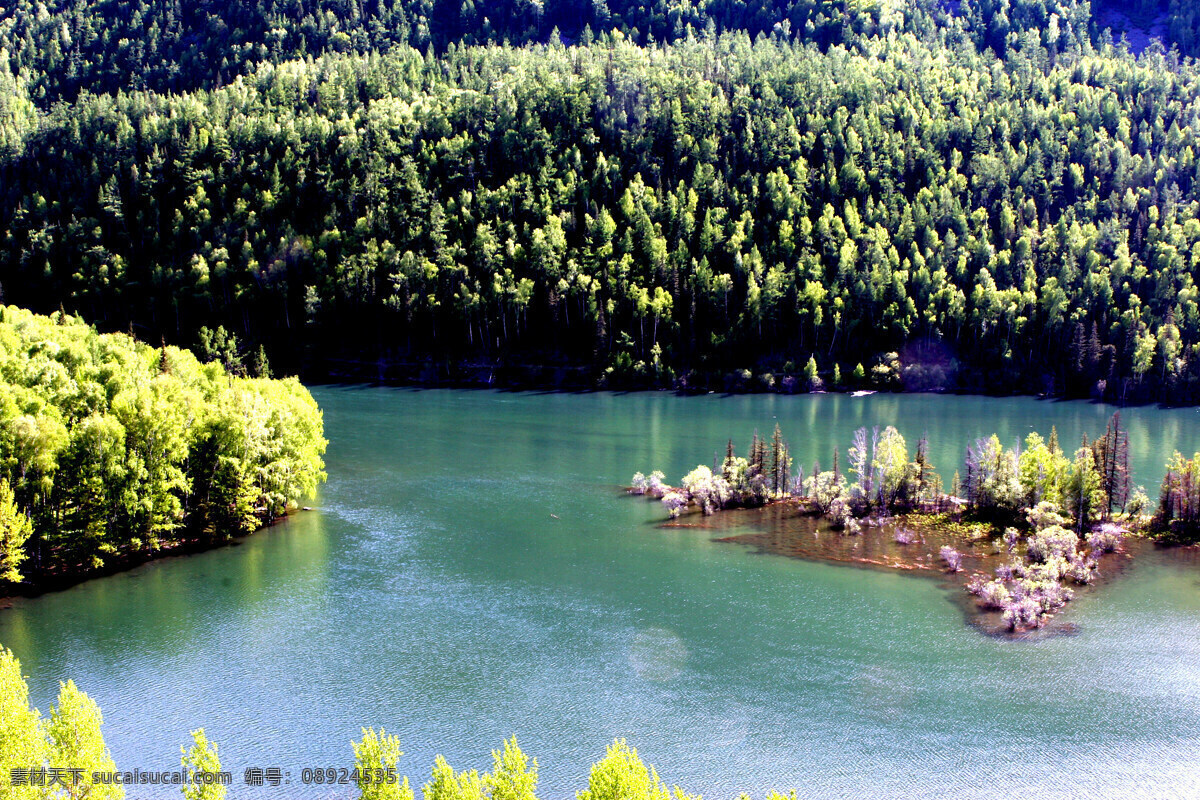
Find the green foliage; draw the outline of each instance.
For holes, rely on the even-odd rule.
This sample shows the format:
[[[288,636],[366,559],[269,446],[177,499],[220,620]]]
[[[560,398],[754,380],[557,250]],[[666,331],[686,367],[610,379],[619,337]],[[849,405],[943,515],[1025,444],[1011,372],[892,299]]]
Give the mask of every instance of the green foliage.
[[[0,646],[0,790],[0,795],[11,800],[41,800],[43,790],[39,787],[10,785],[13,768],[27,769],[44,764],[47,753],[47,745],[38,711],[29,707],[28,686],[20,671],[20,663],[10,651]]]
[[[359,800],[413,800],[413,793],[406,777],[395,782],[389,782],[388,775],[396,777],[396,769],[402,753],[398,737],[386,734],[382,728],[378,733],[372,728],[363,730],[363,739],[359,742],[352,743],[360,793]]]
[[[6,479],[0,478],[0,581],[15,583],[23,580],[18,568],[25,559],[24,545],[32,533],[32,524],[27,515],[16,505],[14,495]]]
[[[123,800],[125,794],[123,786],[91,781],[93,772],[115,772],[116,768],[101,733],[102,715],[96,703],[69,680],[61,688],[56,704],[51,710],[46,729],[49,741],[48,764],[55,766],[68,766],[83,770],[81,783],[68,789],[60,787],[48,795],[55,798],[85,797],[89,800]]]
[[[873,468],[878,476],[879,498],[884,507],[894,507],[912,493],[911,486],[915,476],[910,464],[905,440],[893,426],[887,426],[880,437],[874,453]]]
[[[629,748],[624,739],[618,739],[607,750],[605,757],[593,765],[589,776],[588,789],[576,793],[577,800],[694,800],[677,787],[672,791],[662,782],[653,767],[648,766],[638,757],[636,749]]]
[[[439,755],[435,761],[430,782],[424,785],[423,790],[424,800],[487,800],[483,782],[475,769],[457,774],[444,759]]]
[[[1005,450],[995,434],[988,438],[981,439],[968,449],[965,465],[966,476],[963,488],[967,500],[977,512],[987,515],[1013,515],[1021,506],[1023,489],[1019,481],[1017,453],[1013,450]]]
[[[1137,486],[1131,494],[1126,506],[1125,512],[1131,519],[1135,520],[1146,513],[1151,507],[1150,501],[1149,497],[1142,486]]]
[[[827,45],[857,33],[890,32],[901,25],[906,17],[889,2],[842,3],[831,0],[767,0],[750,6],[730,0],[646,3],[642,0],[551,0],[529,4],[514,0],[490,0],[482,4],[423,0],[360,3],[351,7],[333,0],[309,0],[299,5],[273,0],[247,5],[224,0],[177,5],[163,0],[129,0],[38,3],[20,0],[0,14],[0,49],[16,74],[33,73],[33,94],[46,104],[58,99],[70,100],[83,91],[102,93],[122,88],[180,91],[224,83],[258,62],[274,63],[327,53],[388,51],[405,45],[442,52],[452,45],[547,42],[561,50],[563,39],[591,42],[598,31],[612,31],[641,43],[669,40],[707,30],[745,29],[753,34],[796,31]],[[926,18],[915,4],[907,15],[922,21]]]
[[[191,538],[212,539],[249,531],[313,493],[324,478],[322,455],[325,448],[321,415],[309,393],[294,379],[275,381],[230,376],[220,364],[201,364],[189,352],[170,347],[153,348],[121,335],[100,335],[74,318],[50,319],[5,306],[0,327],[0,566],[5,580],[15,580],[25,556],[36,552],[41,571],[87,571],[121,557],[150,551]]]
[[[1200,400],[1200,307],[1194,275],[1200,220],[1193,107],[1200,101],[1200,67],[1152,50],[1138,58],[1089,38],[1086,2],[965,2],[958,17],[927,4],[800,2],[751,8],[735,3],[669,4],[661,13],[610,1],[600,31],[638,28],[638,37],[605,32],[587,46],[439,46],[441,42],[546,41],[554,24],[592,19],[596,3],[522,6],[514,14],[455,20],[456,8],[333,11],[317,0],[295,14],[270,2],[223,17],[221,4],[192,8],[199,42],[165,42],[186,28],[165,25],[145,53],[121,44],[125,13],[156,19],[170,4],[122,0],[111,11],[87,2],[36,9],[23,0],[9,13],[9,80],[0,82],[0,148],[0,279],[13,299],[39,309],[80,308],[102,325],[190,343],[203,325],[202,349],[234,373],[266,374],[268,354],[276,367],[346,368],[346,363],[445,364],[547,362],[585,366],[596,381],[756,387],[737,373],[770,374],[787,362],[856,364],[850,386],[1019,390],[1122,399]],[[164,92],[121,91],[125,70]],[[50,105],[85,85],[113,90]],[[696,36],[707,22],[745,32]],[[160,524],[170,507],[146,510]],[[31,91],[45,110],[30,113]]]
[[[193,743],[190,749],[181,748],[181,767],[190,780],[198,773],[216,774],[222,771],[217,746],[208,740],[203,729],[191,732]],[[209,784],[203,782],[185,783],[182,787],[182,792],[186,800],[225,800],[227,789],[221,783]]]
[[[873,510],[886,511],[902,511],[920,508],[931,511],[940,506],[943,500],[942,483],[928,457],[928,443],[924,437],[919,441],[916,453],[910,462],[905,438],[893,426],[888,426],[881,433],[877,427],[869,431],[864,427],[855,431],[852,445],[848,452],[849,470],[855,481],[844,489],[850,511],[861,516]],[[842,492],[839,475],[822,473],[804,484],[817,509],[827,513],[831,504]]]
[[[1035,532],[1031,537],[1028,546],[1028,558],[1035,563],[1047,563],[1056,557],[1065,558],[1074,555],[1079,544],[1079,538],[1075,532],[1058,526],[1051,526]]]
[[[828,513],[834,502],[845,495],[847,488],[844,478],[830,471],[817,473],[806,478],[803,485],[803,492],[813,506],[816,512],[823,515]]]
[[[484,776],[482,782],[490,800],[537,800],[535,793],[538,779],[536,758],[531,762],[520,749],[515,736],[504,742],[503,750],[492,751],[493,767],[491,772]]]
[[[1024,450],[1019,455],[1017,468],[1024,504],[1033,507],[1043,502],[1048,502],[1057,507],[1063,506],[1063,491],[1070,468],[1070,464],[1056,444],[1053,451],[1037,432],[1032,432],[1027,437]]]
[[[808,391],[815,391],[822,388],[822,382],[819,375],[815,357],[810,357],[806,365],[804,373],[805,379],[805,385]]]
[[[1083,447],[1076,451],[1074,463],[1064,487],[1064,505],[1070,515],[1076,531],[1083,531],[1105,514],[1108,504],[1103,488],[1102,475],[1096,466],[1094,452],[1090,447]]]

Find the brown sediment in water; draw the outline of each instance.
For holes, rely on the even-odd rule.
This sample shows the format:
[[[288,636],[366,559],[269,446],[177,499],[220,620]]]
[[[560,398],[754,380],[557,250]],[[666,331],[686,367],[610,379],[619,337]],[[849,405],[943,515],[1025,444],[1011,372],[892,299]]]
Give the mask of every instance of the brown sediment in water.
[[[1014,634],[1003,623],[1000,612],[981,608],[965,587],[975,573],[994,578],[996,568],[1014,560],[998,538],[967,535],[958,527],[940,526],[935,518],[918,514],[862,521],[861,534],[851,534],[834,529],[827,520],[812,514],[795,502],[777,502],[761,508],[725,510],[708,517],[696,512],[663,524],[663,528],[688,528],[712,532],[718,541],[750,546],[762,553],[869,569],[905,572],[939,581],[962,611],[967,622],[985,635],[1027,639],[1076,633],[1078,628],[1069,618],[1073,602],[1049,619],[1042,629]],[[1102,555],[1097,579],[1089,586],[1070,585],[1077,598],[1093,593],[1126,571],[1138,553],[1155,545],[1145,540],[1128,536],[1116,553]],[[962,554],[962,571],[949,573],[938,553],[943,546],[950,546]],[[915,537],[910,545],[894,541],[897,530],[909,530]],[[1200,550],[1195,550],[1191,558],[1200,562]]]

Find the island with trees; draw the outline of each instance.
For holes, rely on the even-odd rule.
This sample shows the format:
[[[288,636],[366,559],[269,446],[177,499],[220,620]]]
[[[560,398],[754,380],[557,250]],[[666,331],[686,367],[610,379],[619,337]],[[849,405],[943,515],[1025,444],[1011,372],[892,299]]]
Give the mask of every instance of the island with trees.
[[[1117,411],[1101,435],[1066,454],[1053,428],[1047,439],[1035,432],[1008,449],[993,435],[970,444],[947,492],[929,460],[927,441],[923,436],[911,457],[905,438],[893,427],[856,430],[843,473],[836,449],[831,471],[814,464],[808,475],[794,465],[778,424],[770,440],[754,435],[747,457],[737,457],[731,440],[721,464],[697,466],[674,487],[666,484],[663,472],[635,473],[629,492],[659,498],[673,520],[690,511],[708,516],[719,511],[781,505],[785,511],[766,525],[797,515],[818,517],[842,536],[890,537],[901,553],[932,532],[943,543],[935,552],[939,568],[948,573],[964,573],[967,560],[991,567],[989,572],[972,571],[964,583],[981,612],[995,612],[1006,631],[1021,632],[1041,628],[1072,599],[1076,589],[1096,582],[1103,558],[1123,550],[1123,544],[1131,534],[1174,545],[1200,543],[1200,453],[1189,460],[1177,452],[1168,464],[1156,510],[1141,487],[1133,487],[1128,462],[1128,438]],[[933,566],[911,549],[905,559],[853,561],[897,567]]]
[[[325,475],[322,415],[308,391],[296,379],[274,380],[231,373],[218,361],[203,362],[187,351],[166,345],[152,346],[124,334],[101,334],[77,318],[62,312],[43,317],[13,306],[0,306],[0,594],[29,590],[128,565],[183,548],[207,546],[267,525],[313,494]]]

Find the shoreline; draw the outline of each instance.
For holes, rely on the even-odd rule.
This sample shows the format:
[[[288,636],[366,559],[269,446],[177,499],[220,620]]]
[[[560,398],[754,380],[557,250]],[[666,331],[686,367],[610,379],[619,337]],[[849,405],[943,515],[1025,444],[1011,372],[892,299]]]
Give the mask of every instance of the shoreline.
[[[175,558],[183,558],[227,547],[239,546],[248,538],[287,522],[293,515],[315,509],[306,506],[290,511],[249,532],[213,540],[192,539],[182,540],[148,553],[127,554],[117,557],[99,569],[82,571],[72,570],[55,571],[44,574],[34,581],[26,580],[0,591],[0,610],[9,609],[15,600],[37,598],[44,595],[66,590],[95,579],[101,579],[129,572],[147,564]]]
[[[1132,393],[1126,397],[1098,397],[1093,394],[1063,393],[984,385],[918,386],[863,384],[822,385],[813,391],[802,387],[800,375],[769,371],[748,377],[732,372],[691,381],[686,378],[598,381],[594,367],[575,363],[496,363],[465,361],[434,361],[342,358],[300,366],[298,373],[305,386],[363,385],[421,389],[487,389],[516,392],[552,392],[575,393],[610,392],[668,392],[683,396],[719,395],[732,396],[763,394],[786,395],[825,394],[854,395],[859,393],[900,394],[931,394],[990,398],[1023,397],[1052,401],[1086,401],[1120,408],[1150,406],[1165,408],[1197,408],[1200,402],[1178,402]]]
[[[1162,400],[1142,399],[1117,400],[1073,395],[1011,391],[976,391],[969,389],[897,389],[893,388],[859,389],[848,387],[821,389],[814,391],[787,391],[782,388],[719,389],[702,387],[641,385],[597,386],[593,383],[558,383],[551,381],[492,381],[463,378],[432,379],[428,380],[372,376],[365,373],[327,374],[318,375],[301,372],[299,377],[305,387],[356,387],[406,389],[414,391],[439,390],[474,391],[492,391],[508,393],[567,394],[579,395],[609,393],[615,394],[662,393],[683,397],[716,396],[726,398],[765,395],[793,397],[833,395],[855,398],[874,395],[906,396],[927,395],[997,399],[1012,398],[1025,398],[1042,402],[1063,403],[1081,402],[1115,408],[1156,408],[1167,410],[1200,408],[1200,403],[1170,403]],[[546,370],[558,370],[556,366]]]

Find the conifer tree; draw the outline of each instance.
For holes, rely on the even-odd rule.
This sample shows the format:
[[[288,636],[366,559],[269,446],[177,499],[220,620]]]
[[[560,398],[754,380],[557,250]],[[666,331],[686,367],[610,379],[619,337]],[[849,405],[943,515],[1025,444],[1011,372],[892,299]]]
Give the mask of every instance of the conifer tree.
[[[771,483],[772,493],[777,495],[783,490],[787,483],[786,446],[783,440],[780,427],[777,422],[772,435],[771,452]]]

